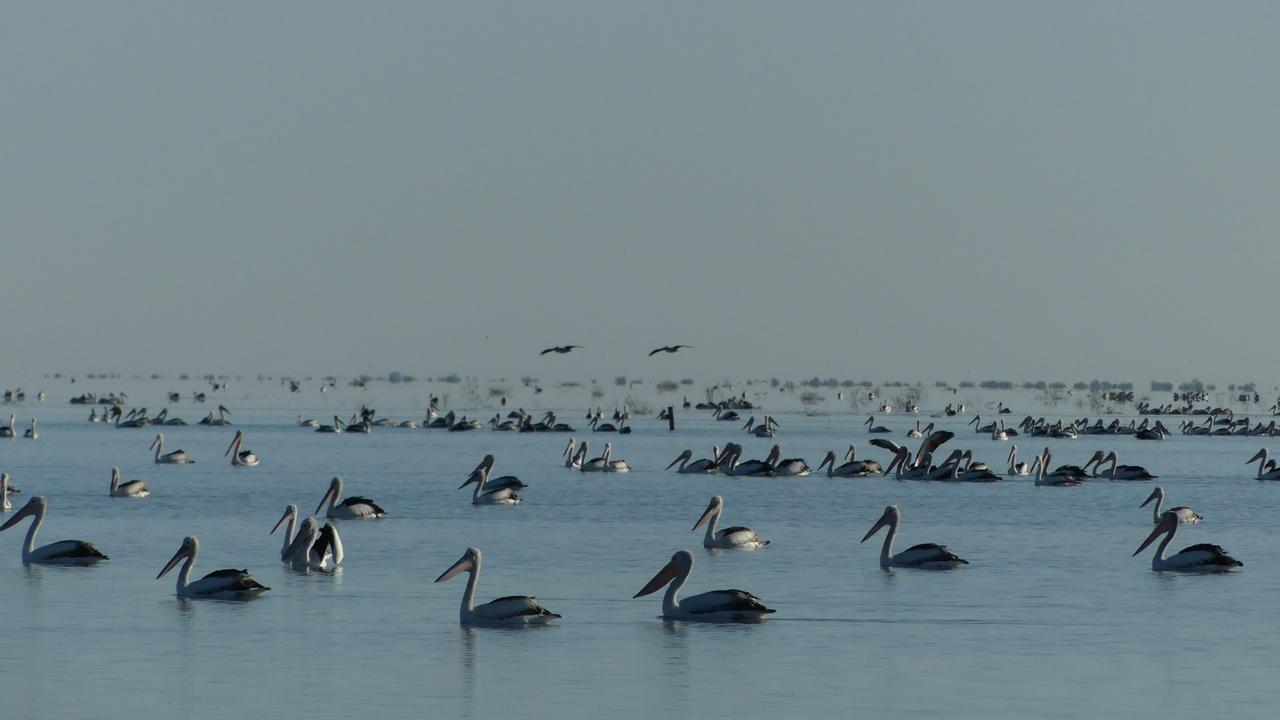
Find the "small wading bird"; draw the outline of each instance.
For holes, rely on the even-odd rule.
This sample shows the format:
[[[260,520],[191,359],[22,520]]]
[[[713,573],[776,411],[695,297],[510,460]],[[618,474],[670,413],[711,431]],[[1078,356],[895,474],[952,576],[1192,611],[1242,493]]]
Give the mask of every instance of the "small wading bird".
[[[181,547],[155,578],[159,579],[175,567],[181,559],[187,559],[178,576],[176,586],[176,594],[181,597],[197,599],[248,600],[270,589],[251,578],[247,570],[227,569],[213,571],[194,583],[189,582],[191,572],[199,552],[199,543],[197,537],[189,536],[184,539]]]
[[[556,346],[550,347],[541,351],[539,355],[545,355],[549,353],[566,354],[575,349],[582,349],[584,346],[570,345],[566,345],[562,346]]]
[[[464,591],[459,614],[459,621],[463,624],[524,625],[541,625],[562,617],[542,606],[533,596],[505,596],[477,606],[473,602],[480,572],[482,558],[480,550],[469,547],[457,562],[436,579],[436,583],[447,581],[463,572],[470,574]]]
[[[734,589],[705,592],[680,600],[679,595],[693,568],[693,555],[685,550],[675,552],[670,561],[632,598],[638,598],[652,593],[670,584],[663,598],[662,611],[664,619],[706,622],[758,622],[775,611],[765,606],[758,597],[748,592]]]
[[[693,346],[683,345],[674,345],[670,346],[664,346],[656,348],[649,353],[649,357],[659,353],[675,353],[682,349],[693,349]]]

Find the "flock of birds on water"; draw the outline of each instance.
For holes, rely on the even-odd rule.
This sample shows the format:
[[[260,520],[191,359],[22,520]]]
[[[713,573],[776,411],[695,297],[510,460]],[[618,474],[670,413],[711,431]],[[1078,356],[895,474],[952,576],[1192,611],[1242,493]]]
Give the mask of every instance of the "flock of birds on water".
[[[712,448],[709,457],[694,459],[692,449],[683,450],[665,469],[676,473],[752,477],[797,477],[824,472],[828,478],[891,477],[901,481],[986,482],[1033,475],[1036,486],[1071,487],[1090,480],[1151,481],[1157,477],[1142,466],[1120,464],[1116,451],[1096,451],[1083,465],[1052,465],[1052,451],[1046,447],[1029,462],[1018,459],[1018,446],[1011,445],[1003,473],[975,458],[972,450],[953,449],[939,464],[933,455],[956,434],[917,422],[905,436],[920,441],[915,450],[883,436],[892,432],[869,416],[865,422],[871,447],[889,452],[887,467],[872,458],[859,458],[854,444],[841,457],[830,450],[814,470],[804,458],[784,458],[776,443],[764,459],[742,459],[743,446],[733,441]],[[344,479],[333,477],[314,512],[327,518],[323,526],[314,516],[301,518],[298,506],[290,504],[270,532],[284,528],[279,560],[297,571],[334,571],[344,560],[344,547],[335,521],[376,520],[388,514],[367,496],[344,496]],[[752,593],[732,588],[679,597],[693,569],[694,556],[681,549],[633,597],[641,597],[665,588],[661,615],[672,620],[718,622],[755,622],[774,612]],[[1157,485],[1139,507],[1151,505],[1154,528],[1132,553],[1136,556],[1161,538],[1150,565],[1157,572],[1222,573],[1244,566],[1218,545],[1202,543],[1165,555],[1181,524],[1198,524],[1203,518],[1189,507],[1164,508],[1165,490]],[[475,593],[482,562],[481,550],[471,547],[435,580],[440,583],[467,572],[459,620],[466,624],[538,625],[561,617],[530,596],[509,596],[476,605]],[[1059,421],[1028,417],[1009,428],[1000,416],[984,425],[980,414],[968,421],[977,436],[1002,441],[1021,436],[1069,439],[1087,435],[1128,435],[1140,440],[1162,440],[1172,435],[1161,421]],[[163,577],[180,564],[175,593],[185,599],[247,600],[270,590],[241,569],[221,569],[191,580],[200,547],[199,539],[189,535],[155,578]],[[31,518],[21,552],[22,563],[88,566],[110,558],[90,542],[70,539],[38,547],[34,543],[49,506],[46,497],[34,496],[0,526],[3,532]],[[894,553],[903,511],[890,504],[862,538],[863,543],[885,529],[879,559],[880,567],[951,571],[969,563],[945,545],[925,542]],[[335,416],[331,425],[299,416],[297,425],[325,433],[367,433],[385,427],[476,431],[486,424],[450,413],[442,415],[433,397],[422,423],[376,418],[376,411],[364,406],[345,423]],[[1173,405],[1161,407],[1173,414],[1205,416],[1203,421],[1183,421],[1182,434],[1215,436],[1274,435],[1276,422],[1254,424],[1227,409]],[[706,527],[702,545],[709,550],[762,550],[771,542],[747,526],[718,527],[726,506],[723,496],[715,495],[691,529]],[[492,476],[496,456],[488,454],[458,488],[472,486],[471,502],[476,505],[519,505],[526,485],[515,475]],[[566,469],[583,472],[624,473],[632,470],[627,460],[614,458],[612,442],[604,442],[602,454],[590,458],[589,441],[570,438],[562,453]],[[164,411],[150,417],[144,407],[126,413],[113,395],[105,412],[91,411],[89,420],[124,429],[187,424]],[[520,409],[486,423],[495,432],[575,432],[551,411],[537,417]],[[715,403],[699,403],[695,408],[710,411],[716,420],[735,422],[755,407],[743,397]],[[585,413],[590,432],[629,434],[627,410],[615,411],[607,423],[600,408]],[[108,495],[113,498],[144,499],[152,493],[145,480],[123,481],[119,468],[112,468]],[[237,469],[259,466],[259,455],[244,447],[246,433],[237,429],[223,456]],[[164,433],[157,433],[149,448],[155,464],[182,465],[196,462],[184,449],[166,451]],[[782,426],[769,414],[759,423],[750,415],[739,430],[756,437],[773,438]],[[1257,480],[1280,480],[1280,468],[1263,447],[1246,464],[1258,463]],[[9,495],[19,493],[7,473],[0,473],[0,512],[9,513],[14,507]],[[198,424],[229,427],[231,411],[221,404]],[[0,430],[0,438],[17,438],[14,415]],[[22,437],[35,440],[40,437],[34,417]],[[566,353],[579,346],[559,346],[542,352]],[[951,416],[967,411],[949,404],[943,414]],[[1144,402],[1138,406],[1143,415],[1157,414]],[[670,346],[653,352],[676,352],[685,346]],[[882,414],[894,411],[886,401],[879,406]],[[1000,403],[996,416],[1012,412]],[[918,405],[908,404],[907,412],[919,412]],[[87,404],[85,395],[71,401]],[[671,419],[665,409],[658,419]]]

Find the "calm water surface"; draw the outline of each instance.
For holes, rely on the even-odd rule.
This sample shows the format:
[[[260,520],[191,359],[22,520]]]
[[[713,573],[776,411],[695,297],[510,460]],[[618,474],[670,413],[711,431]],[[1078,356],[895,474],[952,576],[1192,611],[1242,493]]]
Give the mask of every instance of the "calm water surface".
[[[1152,483],[1095,481],[1074,489],[1036,488],[1028,477],[983,486],[901,482],[888,479],[740,479],[677,475],[661,471],[686,446],[702,458],[729,439],[744,443],[747,457],[763,457],[771,444],[698,412],[682,412],[677,433],[643,418],[630,436],[590,435],[595,450],[608,438],[636,471],[604,478],[567,471],[559,460],[565,435],[380,429],[369,435],[322,435],[294,425],[295,416],[347,415],[365,396],[336,392],[322,401],[288,396],[268,383],[227,400],[263,465],[235,470],[221,456],[235,428],[165,428],[168,449],[184,448],[199,461],[193,466],[154,466],[147,450],[154,430],[119,430],[83,421],[89,410],[57,400],[12,407],[21,420],[39,415],[41,438],[0,441],[0,465],[28,495],[46,494],[50,510],[37,544],[70,538],[91,540],[113,558],[94,568],[22,567],[19,556],[25,526],[0,533],[0,603],[7,625],[0,653],[2,717],[174,718],[218,715],[508,718],[865,716],[886,717],[1274,716],[1280,638],[1273,618],[1280,573],[1273,540],[1280,484],[1257,482],[1243,462],[1264,443],[1258,439],[1176,437],[1161,444],[1111,436],[1052,442],[1056,463],[1081,463],[1097,448],[1159,474],[1170,503],[1189,505],[1206,517],[1204,525],[1181,529],[1174,548],[1205,541],[1221,544],[1247,566],[1223,577],[1161,575],[1150,571],[1150,553],[1129,557],[1152,527],[1149,509],[1138,510]],[[278,564],[279,538],[267,534],[289,502],[311,513],[335,473],[346,478],[346,493],[371,496],[391,513],[387,520],[342,523],[347,559],[338,574],[299,574]],[[725,627],[660,621],[660,596],[630,598],[681,547],[697,558],[686,593],[735,586],[757,594],[778,612],[762,625]],[[456,622],[464,580],[432,584],[472,544],[485,552],[478,600],[531,593],[565,618],[551,627],[520,630],[464,628]],[[250,603],[175,599],[173,577],[153,578],[189,533],[203,542],[195,576],[222,567],[246,567],[273,591]],[[848,410],[817,416],[779,412],[782,451],[817,464],[824,452],[857,443],[860,456],[889,458],[866,444],[865,415]],[[880,538],[857,543],[890,502],[904,509],[899,549],[921,541],[946,543],[973,564],[956,572],[880,571]],[[691,527],[713,493],[727,500],[722,523],[750,525],[774,543],[761,553],[708,553]],[[517,474],[530,485],[521,507],[473,507],[457,485],[486,452],[496,453],[498,474]],[[982,459],[1002,469],[1009,446],[965,430],[962,417],[935,419]],[[151,484],[154,496],[137,502],[106,497],[112,465]],[[419,419],[421,404],[404,396],[398,413],[388,391],[381,414]],[[897,439],[926,414],[877,416]],[[183,402],[170,412],[193,423],[210,408]],[[130,394],[159,408],[165,388],[153,385]],[[1023,437],[1019,447],[1027,456],[1047,443]],[[582,427],[581,408],[563,411],[562,419]]]

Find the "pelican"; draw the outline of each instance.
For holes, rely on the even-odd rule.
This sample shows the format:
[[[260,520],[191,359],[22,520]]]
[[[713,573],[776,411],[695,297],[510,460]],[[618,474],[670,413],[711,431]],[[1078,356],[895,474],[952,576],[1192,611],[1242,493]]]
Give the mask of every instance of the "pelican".
[[[515,505],[520,503],[521,499],[512,487],[502,487],[490,489],[486,488],[486,483],[491,469],[482,463],[457,489],[461,489],[472,483],[476,484],[472,500],[472,505]]]
[[[566,345],[562,346],[554,346],[543,350],[538,354],[545,355],[549,353],[565,354],[570,352],[574,349],[581,349],[583,346],[573,345]]]
[[[1077,469],[1070,466],[1064,466],[1050,473],[1047,469],[1051,461],[1052,453],[1047,446],[1042,453],[1035,483],[1038,486],[1058,486],[1063,487],[1080,485],[1088,474],[1082,472],[1076,473]]]
[[[1157,486],[1140,507],[1144,507],[1155,500],[1153,508],[1153,522],[1159,523],[1162,515],[1162,510],[1165,494],[1162,487]],[[1203,518],[1188,507],[1179,506],[1177,507],[1169,508],[1168,512],[1177,513],[1180,523],[1191,524],[1198,524]]]
[[[1012,445],[1008,458],[1009,467],[1007,473],[1010,476],[1025,476],[1032,473],[1032,465],[1024,461],[1020,462],[1017,461],[1017,445]]]
[[[10,416],[8,425],[4,427],[0,427],[0,438],[12,438],[16,437],[16,433],[15,426],[16,418],[12,413]]]
[[[358,496],[347,497],[339,503],[338,500],[342,493],[343,480],[340,476],[336,476],[331,479],[331,484],[314,512],[318,513],[328,502],[327,517],[333,519],[374,519],[386,517],[386,512],[370,499]]]
[[[876,434],[889,433],[892,431],[884,426],[874,426],[874,416],[869,416],[867,420],[863,424],[868,425],[868,433]]]
[[[1233,558],[1220,546],[1211,544],[1198,544],[1185,548],[1171,557],[1165,559],[1165,551],[1175,536],[1180,520],[1179,513],[1170,510],[1163,513],[1157,526],[1134,552],[1133,556],[1138,555],[1158,537],[1165,534],[1152,561],[1152,570],[1159,572],[1165,571],[1178,572],[1227,572],[1236,567],[1242,567],[1243,563]]]
[[[665,619],[707,622],[758,622],[776,611],[765,606],[759,598],[748,592],[734,589],[705,592],[681,600],[678,596],[693,568],[693,555],[685,550],[675,552],[670,561],[632,598],[638,598],[652,593],[670,584],[663,598],[662,613]]]
[[[838,467],[834,465],[836,458],[834,451],[828,451],[818,468],[819,473],[826,466],[828,477],[864,477],[881,473],[883,469],[876,460],[855,460],[855,447],[851,445],[845,456],[849,460]]]
[[[113,467],[112,470],[110,488],[110,496],[122,498],[144,498],[152,494],[144,480],[137,479],[122,483],[120,481],[121,475],[118,467]]]
[[[280,519],[269,534],[273,534],[282,524],[286,524],[281,553],[281,560],[296,569],[310,569],[326,570],[337,567],[345,557],[341,539],[332,523],[326,523],[322,530],[311,516],[305,519],[299,532],[294,533],[298,512],[297,506],[290,504]]]
[[[649,353],[650,357],[660,352],[669,353],[675,353],[682,349],[693,349],[693,347],[688,345],[674,345],[670,346],[664,346],[656,348]]]
[[[605,463],[603,470],[607,472],[621,473],[630,472],[631,469],[626,460],[612,460],[612,447],[611,443],[606,443],[603,456]]]
[[[0,473],[0,513],[5,513],[12,509],[12,504],[9,498],[9,477],[8,473]]]
[[[678,463],[677,472],[683,474],[709,474],[717,472],[717,461],[719,457],[718,447],[713,449],[713,458],[692,460],[692,449],[686,449],[669,464],[666,469],[670,469]]]
[[[169,453],[163,453],[164,439],[163,433],[157,435],[150,448],[155,450],[155,458],[153,462],[163,464],[190,464],[195,462],[185,451],[180,449]]]
[[[734,443],[729,443],[720,457],[719,471],[725,474],[733,476],[752,476],[756,477],[773,476],[775,472],[774,466],[767,460],[754,459],[745,461],[740,460],[742,449],[741,445]]]
[[[24,437],[28,439],[38,439],[38,435],[36,423],[36,419],[32,417],[29,427],[24,432]]]
[[[313,418],[309,419],[304,419],[301,413],[298,417],[297,422],[298,426],[314,428],[318,428],[320,425],[319,421]]]
[[[235,467],[254,467],[258,465],[260,461],[257,455],[251,450],[242,450],[240,449],[243,442],[244,434],[242,430],[237,430],[233,439],[227,450],[224,454],[224,457],[231,455],[231,465]]]
[[[571,437],[563,453],[565,460],[565,467],[580,470],[582,465],[581,459],[576,451],[576,444],[575,439]]]
[[[1117,455],[1113,450],[1103,457],[1102,451],[1097,451],[1086,467],[1090,464],[1096,463],[1094,470],[1094,477],[1109,478],[1113,480],[1149,480],[1158,478],[1141,466],[1118,465]],[[1101,466],[1109,462],[1111,467],[1107,470],[1100,470]]]
[[[781,453],[779,445],[774,445],[766,462],[774,467],[774,475],[792,477],[799,476],[806,476],[810,474],[811,468],[803,458],[790,458],[780,459]]]
[[[509,488],[513,490],[527,489],[528,485],[522,482],[517,476],[511,475],[506,475],[495,478],[486,478],[486,489],[491,490],[501,488]],[[491,454],[486,454],[482,460],[476,467],[473,473],[485,469],[491,471],[495,463],[495,456]]]
[[[1268,462],[1269,454],[1267,448],[1262,448],[1245,464],[1249,464],[1255,461],[1259,461],[1259,467],[1257,477],[1258,480],[1280,480],[1280,469],[1274,466],[1268,467]]]
[[[436,583],[447,581],[463,572],[469,573],[459,612],[459,621],[463,624],[506,625],[542,625],[562,617],[542,606],[534,596],[506,596],[478,606],[474,605],[474,597],[482,562],[482,556],[479,549],[473,547],[467,549],[459,560],[436,579]]]
[[[889,505],[885,510],[881,517],[866,534],[861,542],[865,542],[883,527],[889,526],[882,548],[880,558],[880,567],[885,568],[896,567],[932,570],[943,570],[952,569],[969,563],[952,552],[946,546],[929,543],[916,545],[894,556],[892,551],[902,513],[897,505]]]
[[[196,599],[248,600],[270,589],[251,578],[247,570],[225,569],[213,571],[194,583],[189,582],[190,574],[199,552],[199,540],[193,536],[187,536],[184,540],[180,548],[155,578],[159,579],[176,566],[181,559],[187,559],[178,575],[176,586],[176,594],[181,597]]]
[[[911,438],[917,438],[924,437],[927,433],[922,429],[920,420],[917,420],[914,429],[910,430],[906,433],[906,437]]]
[[[35,537],[43,522],[48,502],[44,496],[35,496],[0,527],[0,532],[17,524],[27,516],[34,515],[34,519],[27,532],[22,550],[22,561],[24,565],[37,564],[90,565],[110,558],[89,542],[78,540],[66,540],[49,544],[38,548],[34,548]]]
[[[607,459],[605,455],[587,460],[588,444],[585,440],[578,447],[578,459],[577,463],[581,472],[601,472],[605,471]]]
[[[705,523],[707,527],[703,542],[704,549],[742,549],[751,550],[764,548],[770,541],[761,539],[755,530],[746,527],[736,526],[717,531],[718,520],[724,508],[723,498],[718,495],[712,497],[708,506],[691,530],[696,530]]]

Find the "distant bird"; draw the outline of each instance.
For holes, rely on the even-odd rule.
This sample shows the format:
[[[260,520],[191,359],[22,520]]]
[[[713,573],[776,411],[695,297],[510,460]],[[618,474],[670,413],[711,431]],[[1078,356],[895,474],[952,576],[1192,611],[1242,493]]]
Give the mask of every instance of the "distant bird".
[[[681,348],[693,349],[693,346],[683,345],[675,345],[671,346],[665,346],[656,348],[649,353],[650,357],[660,352],[671,353],[677,353]]]
[[[545,355],[549,353],[566,354],[570,352],[574,349],[582,349],[584,346],[570,345],[565,345],[563,346],[556,346],[550,347],[541,351],[539,355]]]

